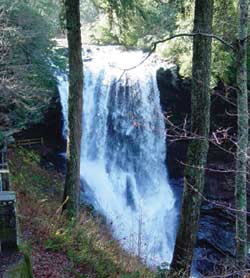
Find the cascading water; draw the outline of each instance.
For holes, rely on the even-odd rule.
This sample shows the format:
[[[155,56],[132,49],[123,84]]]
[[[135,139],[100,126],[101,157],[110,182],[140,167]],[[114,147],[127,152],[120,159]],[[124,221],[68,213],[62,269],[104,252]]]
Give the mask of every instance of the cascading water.
[[[157,66],[151,60],[132,70],[124,72],[120,69],[138,64],[143,57],[143,53],[138,51],[125,52],[113,47],[92,47],[88,54],[93,57],[85,56],[84,71],[83,135],[82,140],[81,167],[81,176],[83,181],[86,199],[101,213],[105,216],[112,229],[115,238],[119,240],[124,248],[140,256],[150,265],[158,265],[162,263],[171,261],[174,242],[176,220],[175,201],[173,193],[169,185],[165,163],[166,148],[165,143],[165,129],[163,116],[161,110],[156,79],[156,72]],[[59,76],[59,88],[64,116],[67,120],[67,81]]]

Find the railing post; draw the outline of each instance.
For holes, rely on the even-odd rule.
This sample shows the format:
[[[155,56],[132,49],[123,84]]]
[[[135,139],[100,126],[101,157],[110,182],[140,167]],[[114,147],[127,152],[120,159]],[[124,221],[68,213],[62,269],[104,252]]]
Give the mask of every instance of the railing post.
[[[4,146],[1,151],[0,156],[0,191],[8,191],[9,189],[9,172],[7,160],[7,148],[8,147]]]
[[[10,184],[9,175],[9,171],[7,168],[2,174],[0,169],[1,176],[2,186],[2,191],[9,191],[10,189]]]
[[[3,182],[2,175],[0,175],[0,192],[3,191]]]
[[[16,206],[16,196],[15,192],[7,191],[2,191],[4,192],[0,192],[0,251],[3,253],[11,253],[17,251],[18,241],[17,233]]]

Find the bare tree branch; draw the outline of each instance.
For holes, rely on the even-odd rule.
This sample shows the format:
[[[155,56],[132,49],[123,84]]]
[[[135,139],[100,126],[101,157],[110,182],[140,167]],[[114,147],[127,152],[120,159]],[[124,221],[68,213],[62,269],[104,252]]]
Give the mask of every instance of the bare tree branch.
[[[245,38],[239,41],[242,43],[243,43],[250,38],[250,35],[249,35],[245,37]]]
[[[234,51],[235,49],[235,47],[230,43],[225,40],[219,36],[212,34],[200,32],[196,32],[194,33],[184,33],[176,34],[166,38],[153,42],[151,46],[151,50],[147,54],[139,63],[131,67],[123,69],[120,69],[124,71],[123,72],[120,78],[123,76],[126,71],[129,71],[134,69],[138,67],[144,63],[155,51],[159,43],[160,44],[176,38],[183,37],[187,37],[202,36],[211,38],[216,40],[220,42],[229,48]]]
[[[155,50],[157,45],[173,39],[175,38],[182,37],[192,37],[200,35],[201,36],[209,37],[211,38],[219,41],[226,46],[233,50],[235,50],[234,46],[230,43],[226,41],[222,38],[219,36],[212,34],[200,32],[196,32],[194,33],[182,33],[171,36],[164,39],[153,42],[153,46],[152,51],[153,49]]]

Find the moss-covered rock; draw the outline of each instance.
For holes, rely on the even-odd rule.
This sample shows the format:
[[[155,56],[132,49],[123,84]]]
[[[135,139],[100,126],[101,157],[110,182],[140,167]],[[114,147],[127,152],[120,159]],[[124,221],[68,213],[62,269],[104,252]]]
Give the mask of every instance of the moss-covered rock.
[[[32,269],[30,259],[28,255],[22,255],[18,261],[10,266],[8,268],[5,272],[3,276],[3,278],[31,278],[33,277],[32,273]]]
[[[9,254],[0,253],[0,277],[3,278],[32,278],[32,269],[29,256],[27,253],[13,252],[15,253],[7,253]]]

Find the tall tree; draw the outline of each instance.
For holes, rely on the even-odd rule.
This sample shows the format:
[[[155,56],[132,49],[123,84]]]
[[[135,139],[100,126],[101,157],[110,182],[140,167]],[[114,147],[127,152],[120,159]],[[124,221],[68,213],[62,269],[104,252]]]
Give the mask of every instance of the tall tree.
[[[237,98],[238,132],[237,149],[236,166],[235,189],[235,197],[237,213],[236,214],[236,253],[238,261],[242,267],[245,265],[247,252],[247,222],[246,213],[247,209],[246,186],[247,157],[248,141],[248,103],[247,80],[247,42],[246,38],[248,34],[248,18],[249,0],[240,0],[240,10],[239,29],[238,48],[236,53],[237,59],[237,85],[238,89]]]
[[[204,167],[206,163],[209,143],[208,139],[210,124],[210,86],[211,64],[211,38],[207,36],[198,35],[193,37],[192,89],[191,128],[194,138],[189,144],[187,158],[187,165],[185,171],[183,198],[182,204],[181,217],[176,242],[173,259],[171,266],[171,273],[182,273],[182,277],[189,277],[190,275],[193,254],[193,250],[196,240],[200,213],[201,197],[204,186]],[[213,0],[195,0],[194,34],[200,32],[208,34],[212,34],[213,6]]]
[[[66,23],[69,54],[69,88],[68,111],[68,129],[67,152],[67,171],[64,192],[64,209],[67,209],[71,215],[77,216],[79,211],[80,179],[80,160],[81,144],[82,126],[83,86],[83,68],[81,46],[80,14],[79,0],[65,0]]]

